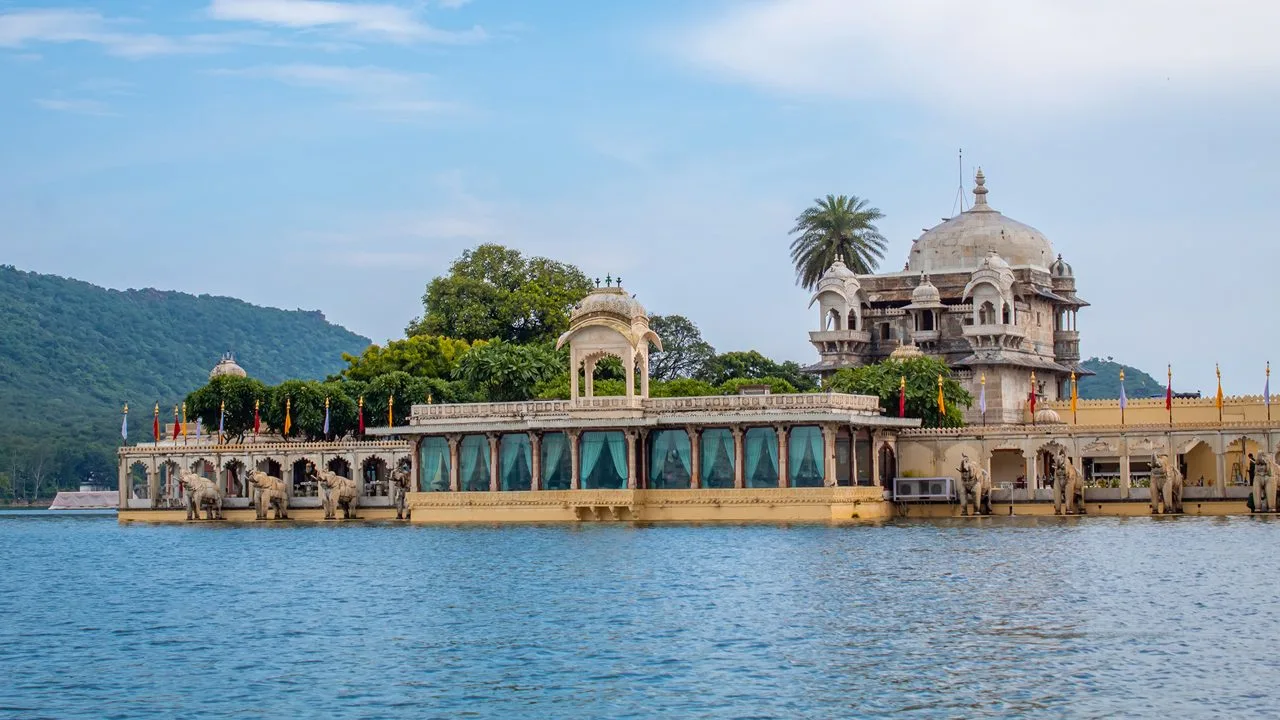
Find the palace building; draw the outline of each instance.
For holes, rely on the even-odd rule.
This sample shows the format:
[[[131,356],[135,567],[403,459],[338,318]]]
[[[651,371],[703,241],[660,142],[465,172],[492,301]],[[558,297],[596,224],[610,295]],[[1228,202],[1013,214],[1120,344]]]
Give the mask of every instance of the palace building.
[[[663,348],[643,306],[620,286],[597,287],[572,309],[569,329],[558,341],[570,351],[570,397],[564,400],[414,405],[405,426],[370,428],[363,439],[303,443],[265,435],[226,445],[207,435],[120,448],[120,517],[122,521],[176,521],[185,518],[179,474],[191,471],[219,484],[231,520],[253,520],[253,494],[244,474],[252,468],[283,479],[291,519],[319,520],[322,495],[309,468],[322,468],[357,481],[361,519],[396,518],[390,475],[396,467],[409,469],[405,503],[412,521],[429,523],[626,521],[843,522],[959,512],[947,503],[894,502],[895,479],[954,480],[965,457],[992,476],[997,514],[1052,514],[1049,485],[1057,458],[1064,455],[1082,474],[1089,513],[1145,515],[1153,456],[1168,456],[1188,480],[1186,513],[1244,513],[1249,454],[1280,458],[1280,428],[1262,397],[1176,399],[1170,413],[1161,401],[1132,400],[1127,415],[1115,399],[1068,403],[1071,377],[1089,374],[1081,365],[1076,315],[1087,303],[1077,295],[1073,270],[1040,232],[990,207],[982,170],[975,175],[974,206],[916,238],[903,272],[857,275],[837,259],[820,280],[810,303],[818,309],[820,328],[808,335],[820,358],[809,370],[825,378],[842,368],[923,354],[943,359],[976,398],[985,392],[986,412],[969,408],[964,429],[921,428],[919,420],[885,415],[876,397],[832,393],[774,394],[656,398],[649,396],[649,348]],[[617,357],[626,375],[622,396],[596,396],[593,379],[598,362]],[[244,376],[246,371],[226,355],[210,374]],[[1034,418],[1029,411],[1033,391],[1039,405]]]
[[[819,327],[809,336],[821,359],[808,370],[826,377],[839,369],[877,363],[895,354],[921,353],[942,358],[976,399],[985,381],[986,415],[975,406],[967,412],[967,422],[999,424],[1024,422],[1033,386],[1038,398],[1051,401],[1068,395],[1071,375],[1092,375],[1080,365],[1079,334],[1075,323],[1078,310],[1088,304],[1077,296],[1073,270],[1039,230],[1004,216],[988,203],[983,171],[976,171],[973,207],[924,232],[913,244],[903,272],[857,276],[838,259],[821,278],[810,303],[819,309]]]

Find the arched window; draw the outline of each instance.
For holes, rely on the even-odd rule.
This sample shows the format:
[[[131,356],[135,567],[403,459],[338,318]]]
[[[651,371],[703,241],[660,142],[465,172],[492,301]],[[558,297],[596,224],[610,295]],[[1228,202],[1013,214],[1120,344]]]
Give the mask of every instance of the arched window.
[[[841,330],[841,319],[839,311],[835,309],[831,309],[828,313],[828,316],[825,330]]]
[[[1002,323],[1007,325],[1012,324],[1011,319],[1011,306],[1007,305],[1002,305],[1002,310],[1001,315],[1002,319]]]
[[[990,324],[994,324],[996,315],[994,306],[990,301],[986,301],[981,304],[978,313],[978,322],[983,325]]]
[[[932,331],[935,329],[934,322],[934,310],[926,310],[919,313],[918,318],[918,329],[924,331]]]

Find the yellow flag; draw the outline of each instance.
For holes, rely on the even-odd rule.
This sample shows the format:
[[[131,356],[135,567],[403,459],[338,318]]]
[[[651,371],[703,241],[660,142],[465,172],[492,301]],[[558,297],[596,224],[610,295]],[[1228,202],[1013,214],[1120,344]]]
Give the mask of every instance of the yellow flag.
[[[286,436],[290,433],[292,424],[291,419],[291,398],[286,398],[286,412],[283,429]]]
[[[388,406],[388,427],[394,426],[393,416],[394,400],[394,395],[389,395]]]
[[[943,380],[942,375],[938,374],[938,390],[937,401],[940,415],[946,416],[946,409],[943,391]]]
[[[1071,374],[1071,410],[1074,415],[1077,411],[1078,396],[1077,387],[1077,376],[1073,371]]]
[[[1219,366],[1215,363],[1215,368],[1217,376],[1216,406],[1220,411],[1223,407],[1223,392],[1221,382],[1221,374]]]

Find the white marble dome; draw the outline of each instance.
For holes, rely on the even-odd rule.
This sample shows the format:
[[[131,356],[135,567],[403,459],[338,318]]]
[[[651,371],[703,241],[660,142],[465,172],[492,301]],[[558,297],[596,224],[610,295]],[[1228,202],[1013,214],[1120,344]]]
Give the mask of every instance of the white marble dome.
[[[1035,416],[1035,422],[1038,424],[1062,424],[1062,420],[1057,412],[1051,408],[1043,408],[1036,411]]]
[[[247,377],[247,372],[240,366],[236,362],[233,355],[227,352],[209,373],[210,380],[220,376]]]
[[[975,176],[974,207],[928,230],[915,241],[909,254],[908,269],[912,271],[934,273],[972,270],[980,265],[991,252],[995,252],[1014,266],[1028,265],[1048,270],[1055,257],[1052,245],[1040,231],[1005,216],[988,205],[986,199],[985,177],[980,168]]]
[[[644,307],[620,286],[596,288],[572,309],[570,317],[571,321],[591,315],[600,314],[614,315],[628,323],[637,318],[643,318],[647,320],[647,313]]]

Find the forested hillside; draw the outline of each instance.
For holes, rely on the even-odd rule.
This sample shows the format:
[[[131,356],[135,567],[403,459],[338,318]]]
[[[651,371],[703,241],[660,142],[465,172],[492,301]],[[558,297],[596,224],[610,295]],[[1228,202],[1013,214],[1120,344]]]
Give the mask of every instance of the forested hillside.
[[[173,405],[208,380],[208,372],[224,352],[233,351],[238,362],[254,377],[273,384],[288,378],[322,378],[343,368],[342,353],[360,353],[371,341],[328,322],[319,311],[289,311],[255,306],[236,299],[149,289],[116,291],[65,278],[22,271],[0,265],[0,502],[11,493],[15,472],[24,479],[75,485],[92,471],[109,482],[114,480],[113,450],[119,442],[120,414],[123,403],[130,403],[131,442],[150,435],[153,404],[160,402],[163,420],[171,419]]]
[[[1084,399],[1110,399],[1119,397],[1119,374],[1122,369],[1125,374],[1125,391],[1128,398],[1164,397],[1165,385],[1142,370],[1116,362],[1111,358],[1102,359],[1094,357],[1083,362],[1082,366],[1097,374],[1079,380],[1078,395]]]

